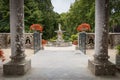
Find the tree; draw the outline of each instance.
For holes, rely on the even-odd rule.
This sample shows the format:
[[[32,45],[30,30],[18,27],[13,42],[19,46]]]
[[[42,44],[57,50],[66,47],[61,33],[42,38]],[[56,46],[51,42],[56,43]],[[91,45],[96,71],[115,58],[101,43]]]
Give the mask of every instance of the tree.
[[[91,32],[94,32],[95,28],[95,0],[75,0],[75,1],[71,6],[69,12],[65,13],[62,13],[60,19],[59,19],[61,23],[65,28],[63,29],[66,29],[67,32],[71,34],[69,35],[75,34],[77,33],[76,29],[79,24],[84,23],[89,23],[91,26]],[[120,5],[120,0],[110,0],[109,3],[110,4],[109,9],[109,16],[110,14],[109,19],[110,17],[109,22],[109,26],[110,26],[109,28],[112,32],[114,29],[112,28],[116,28],[112,26],[119,26],[120,24],[120,15],[119,17],[120,13],[120,7],[119,3]]]
[[[43,20],[41,23],[42,24],[44,28],[43,37],[45,39],[49,39],[55,36],[56,35],[54,31],[57,29],[58,23],[59,14],[53,11],[53,7],[51,1],[52,0],[35,0],[38,4],[39,11],[40,10],[43,14],[43,18],[42,16]],[[49,37],[48,35],[49,33]]]
[[[39,24],[43,21],[42,16],[43,18],[43,15],[41,11],[39,9],[37,2],[34,1],[36,0],[25,0],[24,5],[25,3],[24,7],[25,19],[25,31],[28,32],[30,31],[29,26],[30,28],[30,25],[38,23]]]
[[[25,15],[24,19],[25,25],[25,30],[26,32],[30,32],[30,31],[29,27],[33,24],[37,24],[35,23],[43,25],[44,29],[43,36],[43,38],[47,39],[51,38],[55,36],[54,30],[57,29],[58,23],[59,14],[53,11],[53,7],[51,1],[52,0],[24,0],[24,11]],[[9,23],[9,0],[0,0],[0,32],[10,32]]]
[[[0,0],[0,32],[10,32],[10,29],[9,24],[10,26],[9,21],[9,13],[10,15],[9,10],[9,0]]]
[[[72,4],[68,13],[65,13],[61,14],[60,20],[64,20],[60,22],[62,23],[61,24],[64,26],[65,26],[66,31],[69,33],[71,34],[69,35],[76,34],[77,33],[76,29],[78,25],[80,25],[82,23],[89,23],[90,24],[92,28],[92,33],[94,30],[94,25],[95,23],[94,22],[95,18],[94,20],[95,16],[94,17],[95,9],[94,11],[95,7],[94,4],[95,6],[95,0],[76,0],[75,3]]]
[[[115,1],[111,0],[110,1],[110,8],[109,13],[110,17],[109,21],[110,27],[110,31],[113,32],[117,32],[113,30],[117,27],[115,26],[119,26],[120,28],[120,15],[119,17],[120,13],[120,7],[119,3],[120,5],[120,0],[113,0]],[[120,33],[120,29],[118,27],[117,30],[118,28],[117,33],[119,31]]]

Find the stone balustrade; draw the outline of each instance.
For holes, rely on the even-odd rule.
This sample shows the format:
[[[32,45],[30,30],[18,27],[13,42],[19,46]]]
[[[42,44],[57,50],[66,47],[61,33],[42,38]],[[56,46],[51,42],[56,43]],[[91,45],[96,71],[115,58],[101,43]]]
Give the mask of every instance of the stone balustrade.
[[[108,43],[109,48],[113,49],[114,47],[115,49],[115,45],[116,47],[119,43],[120,45],[120,33],[109,33],[109,39],[108,37],[109,41],[108,39],[109,45]],[[89,49],[93,49],[94,47],[94,40],[95,42],[94,38],[95,40],[94,36],[95,38],[94,33],[87,33],[87,34],[86,38],[87,36],[86,41],[86,48]]]
[[[109,48],[111,48],[111,49],[115,47],[116,45],[120,44],[120,33],[109,33]],[[0,44],[2,48],[9,48],[10,46],[10,33],[0,33]],[[32,49],[31,48],[33,49],[33,33],[25,33],[25,44],[26,48]],[[93,49],[94,47],[94,33],[87,33],[87,34],[86,38],[87,36],[86,41],[86,48],[89,49]]]
[[[10,33],[0,33],[0,44],[2,48],[9,48],[10,46],[10,41],[11,43],[10,38]],[[33,33],[25,33],[24,38],[25,36],[25,44],[26,48],[33,48]]]

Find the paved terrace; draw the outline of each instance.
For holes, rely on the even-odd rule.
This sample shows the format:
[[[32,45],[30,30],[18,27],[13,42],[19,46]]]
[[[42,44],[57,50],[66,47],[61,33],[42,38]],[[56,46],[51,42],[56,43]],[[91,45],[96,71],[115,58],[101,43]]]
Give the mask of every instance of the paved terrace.
[[[45,50],[42,50],[37,53],[34,56],[33,54],[33,50],[26,50],[27,58],[31,58],[32,60],[32,68],[26,75],[22,76],[3,76],[2,73],[2,67],[1,65],[0,72],[0,80],[120,80],[120,74],[118,73],[117,72],[116,76],[106,76],[98,77],[100,76],[95,76],[89,71],[87,67],[89,57],[90,59],[93,52],[94,54],[94,50],[87,50],[87,55],[85,55],[81,52],[80,51],[76,51],[74,46],[71,47],[45,47]],[[110,53],[109,54],[113,57],[109,60],[112,60],[114,62],[114,55],[115,50],[109,50]],[[11,51],[9,50],[8,50],[9,52]],[[5,51],[7,51],[6,49]],[[7,60],[6,61],[7,63]]]

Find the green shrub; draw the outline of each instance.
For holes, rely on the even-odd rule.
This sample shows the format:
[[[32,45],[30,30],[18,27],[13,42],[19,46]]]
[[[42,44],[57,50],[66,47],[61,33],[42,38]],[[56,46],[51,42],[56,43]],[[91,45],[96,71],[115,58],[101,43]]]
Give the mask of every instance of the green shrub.
[[[118,45],[116,46],[117,54],[119,54],[120,56],[120,45]]]
[[[73,34],[73,36],[72,34],[69,40],[72,41],[77,40],[78,36],[77,34]]]
[[[56,36],[52,38],[48,41],[54,42],[55,40],[56,42],[57,37]]]

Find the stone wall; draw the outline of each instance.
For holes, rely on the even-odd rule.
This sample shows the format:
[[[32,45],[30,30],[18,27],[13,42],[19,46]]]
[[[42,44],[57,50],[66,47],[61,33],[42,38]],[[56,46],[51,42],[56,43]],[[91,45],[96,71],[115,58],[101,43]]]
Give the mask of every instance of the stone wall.
[[[120,33],[109,33],[109,48],[114,48],[116,45],[120,44]],[[2,48],[10,48],[10,33],[0,33],[0,44]],[[89,49],[93,49],[94,47],[94,33],[87,33],[86,44],[86,48]],[[25,44],[26,48],[32,48],[33,50],[33,33],[25,33]]]
[[[0,33],[0,44],[1,48],[10,48],[10,33]],[[33,48],[33,33],[25,33],[24,38],[25,36],[25,44],[26,48]]]
[[[116,48],[114,47],[118,45],[119,43],[120,45],[120,33],[109,33],[109,41],[108,39],[109,44],[109,48],[114,49],[112,48]],[[86,45],[87,43],[86,48],[89,49],[93,49],[94,47],[94,40],[95,42],[94,38],[94,36],[95,38],[94,33],[87,33],[87,36]]]

